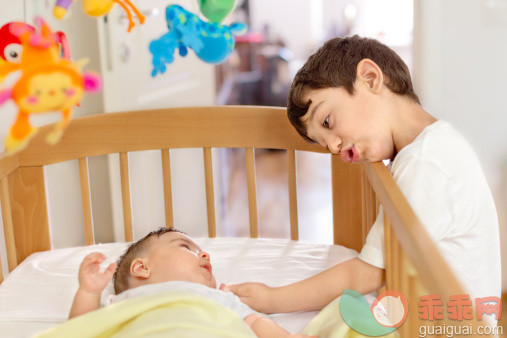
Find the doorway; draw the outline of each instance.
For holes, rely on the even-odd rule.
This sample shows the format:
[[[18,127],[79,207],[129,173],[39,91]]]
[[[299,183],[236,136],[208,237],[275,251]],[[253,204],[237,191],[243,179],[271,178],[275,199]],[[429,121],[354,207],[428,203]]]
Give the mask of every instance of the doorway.
[[[375,38],[392,48],[405,62],[413,74],[413,2],[404,0],[280,0],[275,2],[266,0],[240,1],[235,12],[236,19],[249,24],[248,34],[237,39],[236,49],[227,62],[216,68],[217,94],[217,104],[286,106],[286,98],[294,75],[312,53],[330,38],[355,34]],[[297,152],[299,233],[301,241],[331,244],[333,240],[330,159],[328,155]],[[285,151],[266,149],[255,149],[259,232],[260,237],[289,238],[289,202],[287,182],[287,155]],[[219,159],[221,171],[221,231],[220,236],[249,236],[249,222],[244,149],[220,149]]]

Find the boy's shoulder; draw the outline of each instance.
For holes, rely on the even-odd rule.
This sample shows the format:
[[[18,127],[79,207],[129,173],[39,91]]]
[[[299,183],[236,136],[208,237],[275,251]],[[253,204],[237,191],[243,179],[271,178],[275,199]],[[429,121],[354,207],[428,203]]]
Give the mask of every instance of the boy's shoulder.
[[[438,120],[425,128],[414,140],[414,141],[402,149],[396,156],[392,164],[391,169],[393,173],[402,168],[409,163],[416,161],[421,164],[428,163],[432,164],[432,166],[441,170],[446,174],[452,176],[455,171],[463,167],[472,168],[476,171],[478,170],[482,173],[479,160],[475,152],[470,144],[463,135],[456,130],[450,123],[442,120]]]

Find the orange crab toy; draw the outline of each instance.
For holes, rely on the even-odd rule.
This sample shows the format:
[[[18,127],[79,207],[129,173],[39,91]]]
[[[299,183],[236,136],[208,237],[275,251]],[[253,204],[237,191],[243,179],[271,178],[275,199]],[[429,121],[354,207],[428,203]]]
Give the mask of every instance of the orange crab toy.
[[[105,15],[111,11],[113,7],[117,4],[121,6],[127,15],[129,21],[128,32],[130,32],[135,25],[131,11],[132,10],[139,20],[140,24],[143,24],[145,20],[144,16],[130,0],[82,0],[82,5],[84,12],[91,16],[97,17],[100,16]],[[62,19],[66,14],[69,8],[76,0],[57,0],[53,9],[53,15],[58,19]]]
[[[40,32],[32,30],[25,23],[10,23],[9,30],[21,42],[22,52],[18,63],[4,62],[0,64],[0,79],[15,71],[21,71],[21,76],[13,87],[0,91],[0,105],[11,98],[18,106],[19,110],[15,123],[10,129],[5,141],[6,153],[12,154],[21,150],[28,145],[29,140],[36,134],[37,128],[32,126],[29,122],[29,115],[57,111],[62,111],[62,119],[53,131],[47,135],[46,141],[51,144],[57,143],[60,139],[64,130],[70,121],[72,109],[80,100],[84,92],[91,92],[98,91],[101,86],[101,79],[99,75],[91,72],[81,73],[81,70],[87,61],[73,62],[67,58],[60,58],[59,34],[54,34],[42,18],[36,18],[36,27],[40,27]]]

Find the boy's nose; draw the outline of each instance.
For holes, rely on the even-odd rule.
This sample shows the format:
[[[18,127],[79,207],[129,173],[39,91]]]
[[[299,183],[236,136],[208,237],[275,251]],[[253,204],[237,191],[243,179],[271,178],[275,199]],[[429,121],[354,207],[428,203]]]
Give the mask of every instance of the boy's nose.
[[[341,141],[339,138],[335,137],[327,137],[325,140],[327,149],[332,153],[334,154],[338,154],[340,151],[341,145]]]

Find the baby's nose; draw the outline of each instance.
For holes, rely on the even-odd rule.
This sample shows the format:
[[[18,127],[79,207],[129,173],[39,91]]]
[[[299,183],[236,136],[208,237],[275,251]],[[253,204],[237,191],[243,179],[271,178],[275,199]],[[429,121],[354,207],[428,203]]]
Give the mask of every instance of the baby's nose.
[[[210,260],[210,255],[206,252],[201,252],[200,251],[199,256],[202,258],[208,261]]]

